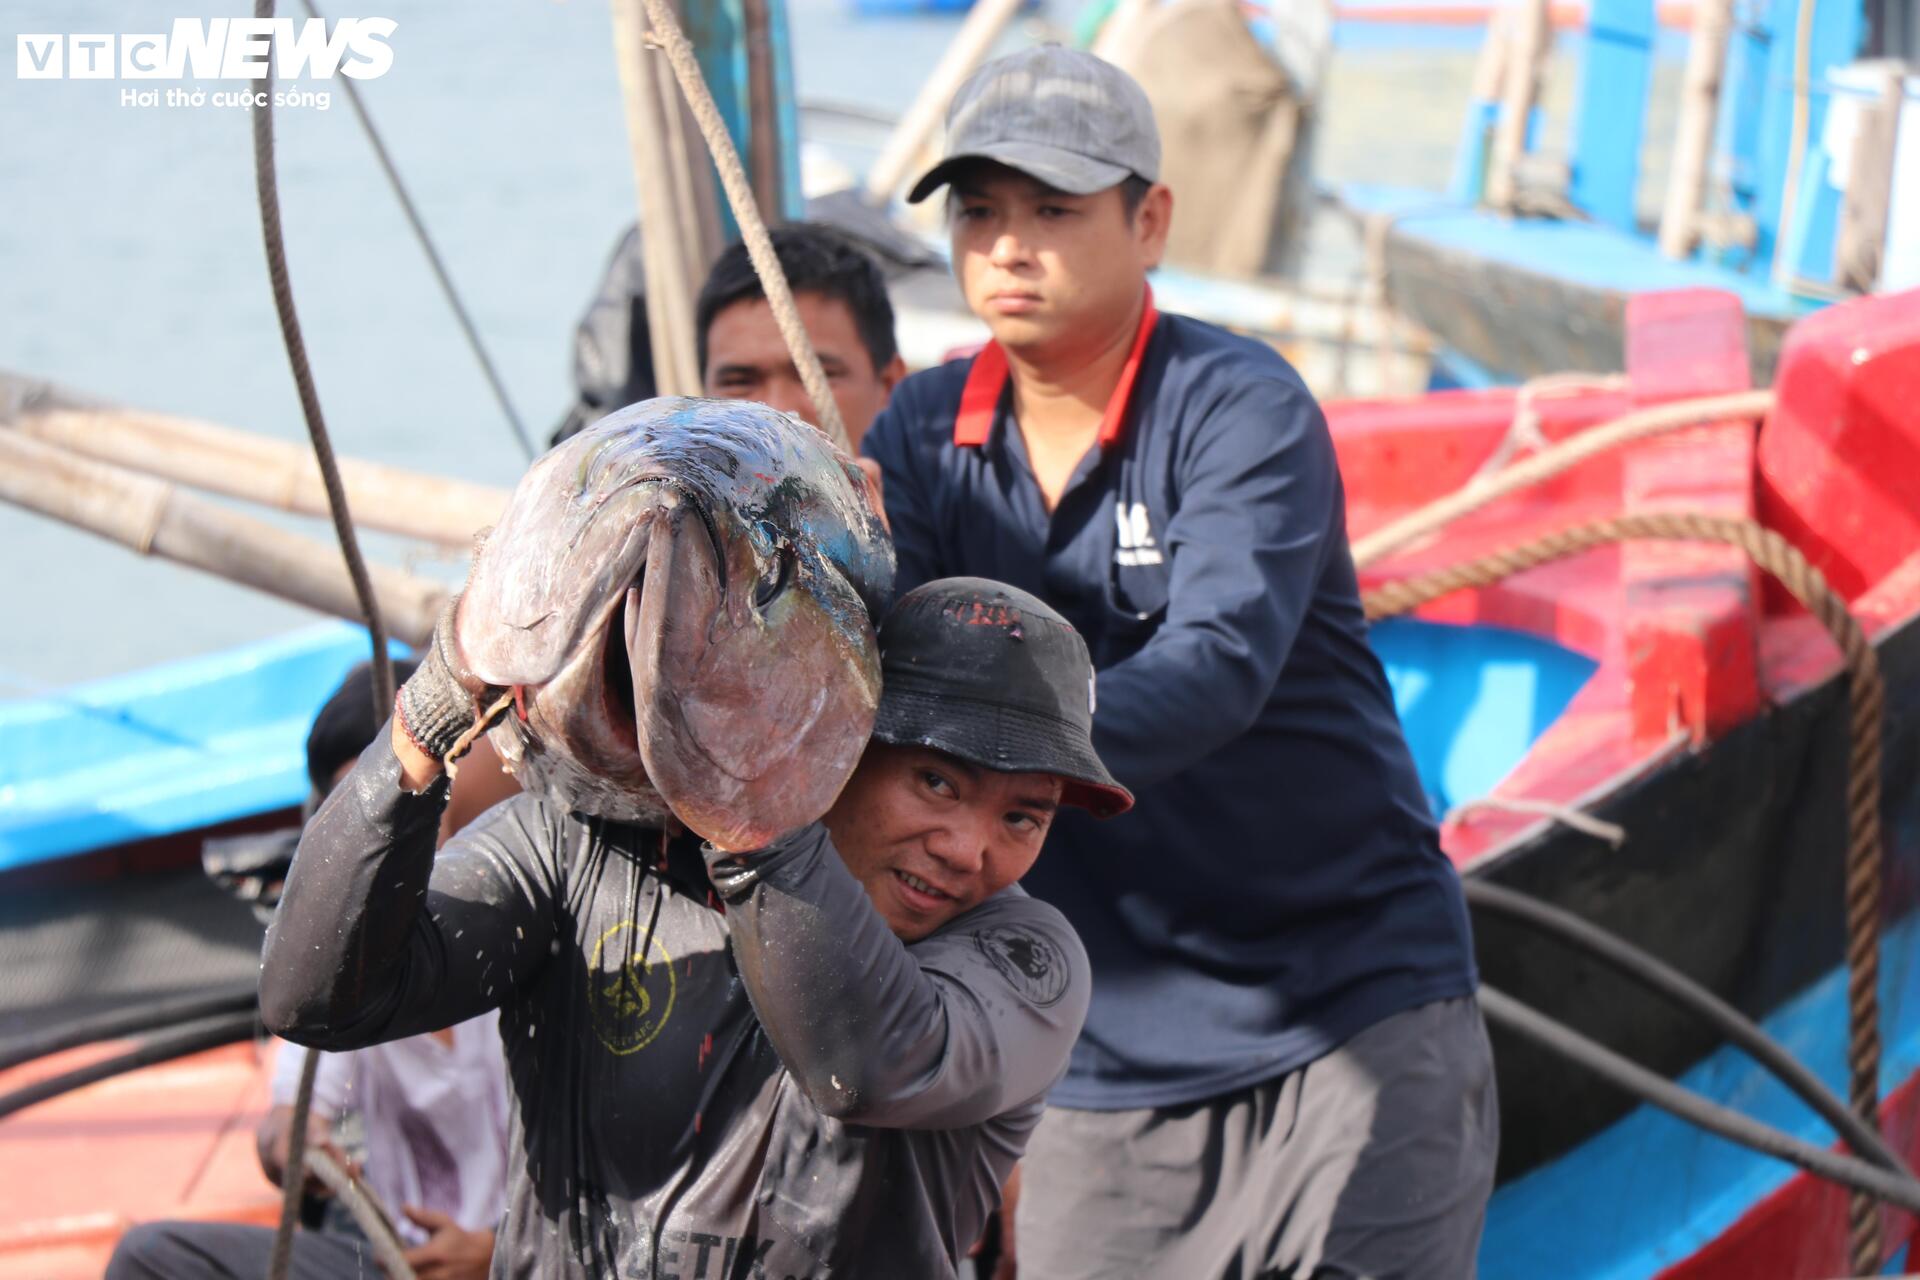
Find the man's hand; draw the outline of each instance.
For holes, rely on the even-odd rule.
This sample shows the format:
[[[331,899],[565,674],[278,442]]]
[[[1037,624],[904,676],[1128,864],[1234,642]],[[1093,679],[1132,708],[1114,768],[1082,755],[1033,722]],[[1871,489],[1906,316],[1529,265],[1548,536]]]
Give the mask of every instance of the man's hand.
[[[999,1211],[1001,1251],[991,1280],[1017,1280],[1017,1258],[1014,1220],[1021,1189],[1021,1165],[1016,1164],[1003,1187],[1002,1203]]]
[[[468,668],[457,643],[457,625],[460,597],[453,598],[443,611],[417,670],[399,690],[393,724],[392,745],[401,764],[403,782],[411,791],[422,791],[441,773],[449,757],[505,691],[486,684]]]
[[[288,1158],[292,1115],[292,1106],[280,1105],[272,1108],[256,1131],[256,1146],[263,1173],[274,1185],[281,1185]],[[309,1149],[323,1150],[352,1177],[359,1177],[359,1167],[347,1158],[333,1140],[330,1119],[316,1112],[309,1112],[306,1143]],[[309,1174],[303,1193],[322,1198],[331,1194],[324,1184]]]
[[[486,1280],[496,1239],[493,1230],[467,1231],[457,1225],[449,1215],[426,1208],[403,1206],[405,1217],[431,1234],[426,1243],[403,1252],[403,1258],[414,1270],[419,1280]]]

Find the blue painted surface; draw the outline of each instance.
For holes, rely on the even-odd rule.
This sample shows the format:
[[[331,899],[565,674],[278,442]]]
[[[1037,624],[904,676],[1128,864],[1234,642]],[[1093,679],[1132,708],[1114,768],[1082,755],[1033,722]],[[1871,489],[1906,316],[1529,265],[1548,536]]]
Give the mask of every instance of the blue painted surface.
[[[1701,1249],[1797,1172],[1651,1108],[1643,1106],[1562,1158],[1501,1188],[1491,1200],[1479,1265],[1484,1280],[1533,1280],[1544,1275],[1573,1280],[1641,1280]],[[1713,1054],[1678,1079],[1682,1085],[1813,1143],[1831,1144],[1835,1136],[1801,1101],[1743,1055],[1729,1048]],[[1837,967],[1765,1020],[1764,1026],[1842,1097],[1846,1095],[1846,974]],[[1880,1080],[1882,1096],[1920,1071],[1920,985],[1908,980],[1920,956],[1920,921],[1910,918],[1887,931],[1882,950],[1881,998],[1885,1046]]]
[[[1712,163],[1712,174],[1722,185],[1733,212],[1755,217],[1761,184],[1759,154],[1764,110],[1769,91],[1767,70],[1772,43],[1771,0],[1736,0],[1733,28],[1730,33]],[[1757,260],[1755,250],[1731,245],[1724,248],[1703,250],[1715,263],[1735,270],[1745,269]]]
[[[1434,353],[1428,387],[1430,391],[1462,389],[1467,390],[1480,390],[1516,384],[1516,379],[1491,369],[1468,356],[1451,348],[1443,347]]]
[[[688,7],[682,18],[685,31],[722,118],[744,164],[750,153],[751,98],[744,7],[740,0],[715,0]],[[781,177],[780,198],[784,217],[796,220],[804,216],[804,202],[799,183],[798,120],[792,72],[791,39],[784,0],[765,0],[769,8],[768,38],[772,59]],[[723,239],[731,241],[740,234],[716,172],[714,186]]]
[[[0,870],[120,843],[183,831],[296,805],[307,795],[303,745],[313,716],[347,670],[366,656],[367,641],[361,628],[331,623],[256,645],[90,683],[38,698],[0,703]],[[1373,628],[1373,643],[1385,666],[1425,785],[1438,811],[1489,790],[1521,757],[1592,672],[1592,661],[1543,640],[1506,630],[1394,620]]]
[[[1631,293],[1652,290],[1701,287],[1729,290],[1738,295],[1749,314],[1792,319],[1816,309],[1817,304],[1780,290],[1770,280],[1704,261],[1675,262],[1662,257],[1650,241],[1602,224],[1505,217],[1483,210],[1462,208],[1430,192],[1372,186],[1352,186],[1343,190],[1345,202],[1366,212],[1393,214],[1396,230],[1438,246],[1597,290]]]
[[[1835,244],[1841,210],[1841,193],[1829,184],[1831,158],[1817,138],[1811,141],[1801,175],[1798,194],[1791,223],[1782,230],[1779,252],[1796,277],[1812,282],[1831,283],[1834,274]]]
[[[365,631],[345,624],[328,624],[258,644],[73,687],[47,697],[0,702],[0,870],[297,805],[308,792],[303,745],[313,717],[349,668],[369,653]]]
[[[1466,205],[1477,204],[1484,194],[1487,164],[1493,134],[1498,118],[1498,103],[1490,100],[1471,100],[1469,104],[1447,189],[1448,198]]]
[[[1857,0],[1773,0],[1768,23],[1772,35],[1766,46],[1765,85],[1760,89],[1761,109],[1754,156],[1755,190],[1753,208],[1757,232],[1755,254],[1757,263],[1771,265],[1778,240],[1791,229],[1779,226],[1791,148],[1798,13],[1801,3],[1814,5],[1807,58],[1809,83],[1807,133],[1809,156],[1820,140],[1831,95],[1825,81],[1831,70],[1856,58],[1865,34],[1863,5]]]
[[[961,14],[970,9],[972,0],[854,0],[853,7],[858,14],[876,16],[890,16],[914,14]]]
[[[1629,233],[1637,229],[1636,200],[1647,97],[1654,51],[1655,11],[1653,0],[1592,0],[1573,138],[1569,199],[1597,219]]]
[[[1589,658],[1532,635],[1488,626],[1454,626],[1397,618],[1374,626],[1369,636],[1386,670],[1396,705],[1423,784],[1437,816],[1460,802],[1487,794],[1516,764],[1589,678],[1597,664]]]

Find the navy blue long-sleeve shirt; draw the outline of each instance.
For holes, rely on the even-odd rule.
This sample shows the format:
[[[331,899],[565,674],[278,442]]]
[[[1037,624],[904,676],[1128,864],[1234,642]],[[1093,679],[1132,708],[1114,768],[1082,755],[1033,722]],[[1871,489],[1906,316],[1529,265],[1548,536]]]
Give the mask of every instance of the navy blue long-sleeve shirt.
[[[1118,438],[1090,450],[1049,515],[1003,393],[983,444],[955,444],[955,421],[972,362],[960,360],[906,379],[863,442],[882,468],[902,592],[935,577],[966,573],[1002,580],[1042,596],[1083,632],[1098,671],[1095,743],[1108,768],[1137,795],[1133,812],[1105,823],[1063,811],[1025,888],[1064,911],[1088,948],[1096,981],[1088,1022],[1053,1103],[1092,1110],[1168,1106],[1222,1094],[1297,1069],[1389,1014],[1473,991],[1476,979],[1459,880],[1445,859],[1365,625],[1345,531],[1343,491],[1325,419],[1296,372],[1270,348],[1186,317],[1162,315],[1148,340]]]

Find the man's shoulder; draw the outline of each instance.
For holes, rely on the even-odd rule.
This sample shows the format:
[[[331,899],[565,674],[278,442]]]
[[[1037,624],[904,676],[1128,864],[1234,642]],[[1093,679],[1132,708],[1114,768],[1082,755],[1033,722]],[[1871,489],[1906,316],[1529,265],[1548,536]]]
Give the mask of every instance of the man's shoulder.
[[[1267,343],[1196,318],[1174,313],[1163,313],[1162,322],[1166,329],[1165,361],[1167,376],[1181,378],[1190,384],[1242,385],[1249,380],[1268,380],[1302,392],[1307,390],[1304,380],[1285,357]]]
[[[869,431],[868,440],[896,447],[914,448],[940,444],[951,439],[954,420],[973,357],[968,356],[911,374],[895,387],[887,404]]]
[[[1090,964],[1081,941],[1066,917],[1056,907],[1033,898],[1014,885],[959,916],[925,941],[958,948],[964,954],[981,959],[1030,1004],[1045,1007],[1057,1004],[1071,994],[1082,1000],[1090,980]]]

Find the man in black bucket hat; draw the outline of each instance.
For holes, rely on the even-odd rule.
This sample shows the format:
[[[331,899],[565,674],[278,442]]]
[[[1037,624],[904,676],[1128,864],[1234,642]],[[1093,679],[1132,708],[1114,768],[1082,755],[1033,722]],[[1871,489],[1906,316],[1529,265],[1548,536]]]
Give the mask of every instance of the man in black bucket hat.
[[[1109,775],[1090,743],[1095,681],[1084,641],[1058,613],[1024,591],[978,578],[952,578],[926,584],[897,601],[879,632],[884,686],[871,746],[826,820],[844,860],[898,936],[919,938],[1016,882],[1034,864],[1053,811],[1064,803],[1106,818],[1130,808],[1133,797]],[[963,837],[953,828],[930,840],[923,832],[968,807],[976,810]],[[881,829],[898,833],[898,838],[871,839]]]
[[[333,1048],[379,1042],[498,1006],[516,1098],[508,1210],[495,1239],[495,1275],[552,1277],[783,1276],[841,1280],[954,1277],[990,1219],[1084,1021],[1091,985],[1085,949],[1062,915],[1018,888],[1063,806],[1114,815],[1133,802],[1092,749],[1093,666],[1080,634],[1030,594],[982,579],[946,579],[903,595],[878,628],[884,681],[875,731],[861,762],[827,815],[754,850],[726,851],[653,829],[570,815],[538,794],[522,794],[495,807],[432,854],[443,784],[406,780],[406,736],[388,730],[318,813],[296,860],[262,967],[262,1010],[269,1024],[294,1039]]]

